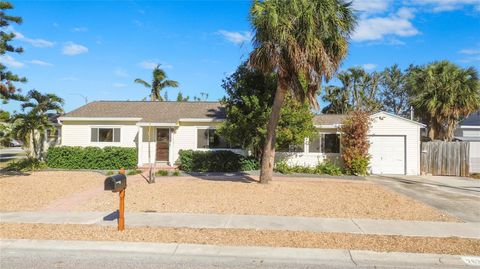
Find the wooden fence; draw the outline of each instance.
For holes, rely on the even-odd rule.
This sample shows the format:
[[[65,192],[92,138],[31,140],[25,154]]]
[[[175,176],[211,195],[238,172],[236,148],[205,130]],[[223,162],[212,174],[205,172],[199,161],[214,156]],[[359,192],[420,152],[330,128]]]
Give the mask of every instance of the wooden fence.
[[[432,142],[423,142],[421,149],[421,169],[422,173],[447,176],[469,176],[469,142],[450,142],[434,141]]]

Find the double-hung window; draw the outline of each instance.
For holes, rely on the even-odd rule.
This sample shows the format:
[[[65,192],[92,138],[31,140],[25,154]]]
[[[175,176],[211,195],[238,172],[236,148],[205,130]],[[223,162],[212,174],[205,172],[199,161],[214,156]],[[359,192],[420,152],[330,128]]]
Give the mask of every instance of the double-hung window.
[[[322,133],[315,137],[316,138],[310,140],[309,147],[309,152],[312,153],[340,153],[340,139],[339,134],[331,133]]]
[[[219,149],[223,149],[232,148],[230,144],[222,137],[217,134],[215,129],[197,129],[197,148]]]
[[[120,142],[120,138],[121,128],[91,128],[91,142]]]

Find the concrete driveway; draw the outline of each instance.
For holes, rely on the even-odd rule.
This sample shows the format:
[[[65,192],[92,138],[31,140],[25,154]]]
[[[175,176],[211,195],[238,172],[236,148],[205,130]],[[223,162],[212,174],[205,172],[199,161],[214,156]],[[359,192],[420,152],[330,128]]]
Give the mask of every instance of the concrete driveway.
[[[381,175],[383,176],[376,175],[366,178],[369,180],[387,187],[392,190],[400,193],[425,203],[449,214],[457,217],[467,222],[480,222],[480,180],[467,179],[459,177],[427,176],[403,176],[397,175],[393,176]]]

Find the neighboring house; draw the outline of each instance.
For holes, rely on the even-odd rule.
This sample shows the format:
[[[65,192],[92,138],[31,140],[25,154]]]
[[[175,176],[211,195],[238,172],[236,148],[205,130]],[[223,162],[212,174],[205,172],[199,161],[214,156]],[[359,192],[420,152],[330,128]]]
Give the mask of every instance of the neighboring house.
[[[455,131],[455,139],[461,141],[468,141],[470,145],[469,144],[470,173],[480,173],[480,109],[470,115],[459,123]]]
[[[241,149],[234,148],[216,134],[216,129],[225,118],[225,109],[217,102],[160,102],[138,101],[99,101],[90,103],[60,117],[61,129],[61,144],[68,146],[104,146],[136,147],[138,151],[138,166],[145,166],[154,161],[167,165],[173,165],[178,158],[178,152],[182,149],[205,150],[231,150],[240,154],[246,153]],[[417,122],[383,112],[372,114],[373,125],[370,131],[372,163],[371,172],[377,174],[405,174],[418,175],[420,171],[420,128],[424,126]],[[314,123],[319,131],[319,136],[311,141],[305,139],[305,144],[278,151],[277,159],[284,159],[291,164],[314,165],[326,159],[340,162],[340,134],[338,130],[345,115],[319,115],[314,117]]]
[[[479,110],[471,114],[470,114],[470,115],[459,123],[455,131],[454,136],[455,134],[455,139],[463,141],[480,141],[480,110]]]

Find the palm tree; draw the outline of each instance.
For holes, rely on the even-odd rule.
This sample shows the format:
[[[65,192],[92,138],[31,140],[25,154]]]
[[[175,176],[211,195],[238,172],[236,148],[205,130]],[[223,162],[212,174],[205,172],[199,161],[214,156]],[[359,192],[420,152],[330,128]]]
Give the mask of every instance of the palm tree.
[[[253,49],[249,58],[249,64],[264,73],[276,72],[278,82],[271,114],[268,122],[266,140],[264,146],[260,179],[260,183],[266,183],[272,178],[275,152],[275,131],[279,121],[281,108],[288,91],[292,91],[293,95],[302,102],[308,101],[314,108],[318,108],[317,98],[317,92],[323,79],[329,80],[335,73],[347,53],[348,45],[348,40],[354,29],[356,19],[350,4],[342,0],[271,0],[267,1],[253,1],[250,12],[250,20],[254,28]]]
[[[154,68],[153,72],[153,76],[152,83],[150,84],[146,82],[146,81],[139,78],[135,79],[134,82],[142,85],[146,87],[147,88],[151,89],[150,98],[151,96],[151,101],[163,101],[163,99],[161,95],[161,92],[164,88],[169,87],[178,87],[179,85],[180,84],[176,81],[172,80],[166,80],[167,76],[165,71],[159,67],[161,66],[159,65],[158,65]]]
[[[407,84],[408,90],[411,96],[410,103],[414,107],[416,112],[424,121],[428,123],[429,129],[428,135],[431,140],[435,139],[451,141],[453,138],[455,128],[458,122],[464,117],[477,110],[480,106],[480,85],[478,71],[472,67],[464,69],[448,61],[435,62],[423,67],[410,67],[407,76]]]
[[[30,90],[25,97],[25,102],[21,104],[22,109],[24,112],[27,108],[29,111],[25,113],[15,115],[14,118],[13,129],[17,137],[24,142],[25,147],[31,150],[32,157],[36,158],[43,159],[44,155],[44,147],[43,143],[46,138],[46,132],[54,128],[48,117],[49,112],[54,112],[58,114],[63,113],[63,108],[64,100],[56,95],[54,94],[43,94],[36,90]]]

